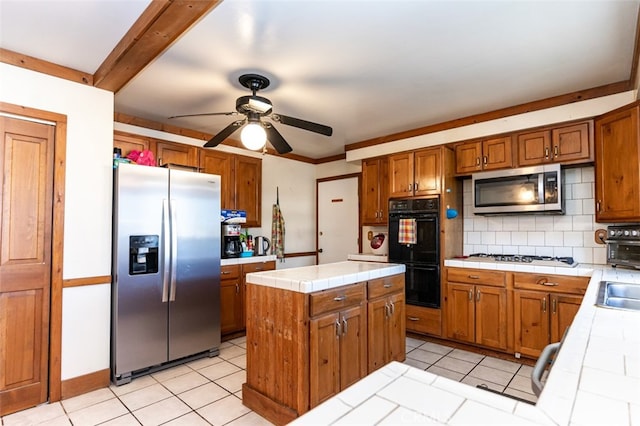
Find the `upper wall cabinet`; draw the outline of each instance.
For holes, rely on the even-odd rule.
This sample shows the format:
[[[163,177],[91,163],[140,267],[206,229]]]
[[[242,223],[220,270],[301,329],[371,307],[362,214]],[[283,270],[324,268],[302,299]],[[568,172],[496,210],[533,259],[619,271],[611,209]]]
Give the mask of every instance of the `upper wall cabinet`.
[[[115,131],[114,134],[114,148],[119,148],[121,151],[121,157],[126,158],[129,153],[134,150],[140,151],[147,150],[155,151],[155,142],[150,138]]]
[[[596,151],[595,174],[596,209],[596,222],[635,222],[640,221],[640,150],[639,125],[639,107],[637,102],[628,106],[607,113],[595,119],[595,145]]]
[[[412,152],[402,153],[389,156],[389,197],[399,197],[433,195],[439,194],[441,190],[442,162],[442,147],[431,148],[423,149]]]
[[[250,227],[261,227],[261,193],[262,159],[238,155],[207,149],[200,149],[200,170],[206,173],[216,174],[222,176],[221,203],[221,209],[238,209],[245,210],[247,214],[247,223],[243,226]]]
[[[367,159],[362,161],[362,184],[361,193],[362,197],[361,204],[361,225],[387,225],[388,199],[388,192],[389,188],[388,177],[388,158],[381,158]]]
[[[529,132],[519,133],[516,137],[518,167],[538,165],[551,162],[555,163],[560,162],[564,164],[569,164],[589,162],[594,160],[593,138],[593,125],[591,121]]]
[[[513,167],[512,146],[511,136],[502,136],[480,140],[465,142],[455,145],[456,165],[456,174],[467,175],[475,172]]]
[[[197,168],[198,166],[198,154],[199,148],[194,146],[178,143],[163,141],[157,141],[155,154],[156,158],[156,164],[161,166],[167,164],[172,164]]]

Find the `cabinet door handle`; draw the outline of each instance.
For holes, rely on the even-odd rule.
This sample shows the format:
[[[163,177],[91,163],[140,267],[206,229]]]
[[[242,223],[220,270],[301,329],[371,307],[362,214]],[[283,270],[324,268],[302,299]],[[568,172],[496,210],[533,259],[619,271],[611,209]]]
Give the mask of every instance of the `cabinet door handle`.
[[[408,185],[408,192],[411,192],[412,190],[413,185],[410,183]]]
[[[546,298],[545,296],[542,300],[542,308],[543,312],[546,312]]]
[[[235,284],[236,290],[236,294],[239,294],[239,284],[237,283]]]
[[[549,159],[549,148],[547,147],[545,147],[545,159]]]
[[[418,183],[416,183],[418,182],[414,183],[414,191],[417,191],[418,189]]]
[[[348,328],[348,323],[346,318],[343,318],[342,322],[343,326],[342,334],[345,335],[347,334]]]
[[[471,288],[468,292],[468,295],[469,301],[473,301],[473,291]]]
[[[557,306],[557,300],[556,298],[552,298],[552,314],[556,314]]]
[[[343,296],[338,296],[333,299],[335,301],[340,302],[346,300],[346,295],[341,295]]]
[[[483,163],[485,166],[488,162],[488,158],[487,156],[483,156]]]
[[[341,333],[341,326],[339,320],[336,320],[335,327],[336,325],[336,338],[339,338]]]
[[[392,284],[390,283],[386,283],[382,286],[385,288],[391,288],[392,286]]]
[[[389,304],[390,302],[390,313],[392,316],[395,312],[395,305],[394,303],[390,301]]]
[[[261,271],[264,269],[261,267],[255,267],[255,271],[253,272],[257,271]]]
[[[554,156],[557,157],[558,155],[559,150],[557,145],[555,146],[554,147]]]
[[[388,303],[385,303],[385,316],[387,319],[390,315],[390,309]]]
[[[222,271],[222,275],[229,275],[230,273],[230,271]]]
[[[476,295],[476,301],[479,302],[480,302],[481,294],[480,290],[477,290]]]
[[[480,166],[480,157],[476,157],[476,166]]]
[[[559,284],[559,283],[547,281],[547,278],[542,278],[536,282],[539,285],[548,286],[552,287],[553,286],[558,286]]]
[[[408,320],[413,321],[415,322],[421,320],[417,317],[407,317]]]
[[[468,278],[471,279],[478,279],[481,277],[478,275],[468,275]]]
[[[601,211],[600,206],[601,206],[601,202],[599,199],[596,203],[596,211],[600,212]]]

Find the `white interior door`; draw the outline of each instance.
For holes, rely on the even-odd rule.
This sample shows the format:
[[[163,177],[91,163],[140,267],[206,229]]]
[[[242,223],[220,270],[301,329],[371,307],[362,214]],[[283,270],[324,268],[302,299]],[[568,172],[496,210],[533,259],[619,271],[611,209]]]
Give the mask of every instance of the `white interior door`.
[[[343,179],[320,182],[318,186],[318,233],[317,237],[318,245],[318,264],[322,264],[343,261],[347,261],[347,254],[358,253],[358,223],[358,177],[352,177]]]

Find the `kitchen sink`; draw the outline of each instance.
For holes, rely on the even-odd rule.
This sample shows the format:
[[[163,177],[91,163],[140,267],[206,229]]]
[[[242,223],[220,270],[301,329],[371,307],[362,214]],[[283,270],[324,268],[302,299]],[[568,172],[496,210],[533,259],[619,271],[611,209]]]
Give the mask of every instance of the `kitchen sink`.
[[[596,306],[622,309],[640,311],[640,284],[635,284],[607,281],[601,281],[599,287],[598,296],[596,302]]]

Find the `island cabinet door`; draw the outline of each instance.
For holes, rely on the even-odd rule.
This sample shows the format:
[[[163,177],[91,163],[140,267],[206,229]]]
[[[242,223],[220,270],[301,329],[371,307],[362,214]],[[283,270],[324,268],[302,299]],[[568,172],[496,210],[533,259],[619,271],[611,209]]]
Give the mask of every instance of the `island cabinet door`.
[[[406,357],[406,326],[405,303],[405,296],[404,291],[393,295],[389,297],[389,313],[388,330],[389,350],[387,362],[393,361],[404,362]]]
[[[340,391],[340,371],[339,367],[340,359],[340,334],[341,330],[340,317],[340,313],[331,313],[311,319],[310,324],[310,408],[312,408]]]
[[[365,308],[362,305],[353,307],[342,312],[340,316],[340,378],[340,390],[342,390],[364,377],[367,373],[367,350],[366,337],[367,337]]]
[[[368,371],[371,372],[385,365],[386,361],[386,355],[389,349],[387,320],[388,316],[388,304],[386,298],[381,298],[368,302]]]

